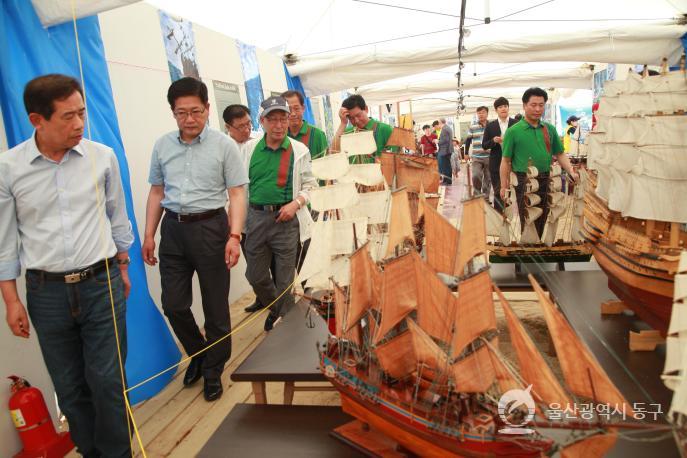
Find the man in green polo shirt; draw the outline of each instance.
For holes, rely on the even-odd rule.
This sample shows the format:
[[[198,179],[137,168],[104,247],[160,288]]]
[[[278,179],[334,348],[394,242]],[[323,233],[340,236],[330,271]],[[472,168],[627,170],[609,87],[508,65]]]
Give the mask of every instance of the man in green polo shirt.
[[[341,122],[332,143],[332,148],[336,150],[340,150],[340,137],[345,133],[367,130],[373,130],[377,149],[373,155],[365,156],[361,155],[351,157],[351,162],[360,163],[373,163],[376,158],[380,157],[393,131],[393,127],[389,125],[373,119],[368,116],[369,110],[362,96],[355,94],[345,99],[342,103],[342,107],[339,112]],[[350,120],[351,126],[346,127]]]
[[[288,136],[306,145],[310,151],[311,159],[316,159],[322,157],[326,152],[329,145],[325,133],[320,129],[305,121],[303,117],[305,110],[305,100],[303,94],[297,91],[290,90],[280,94],[288,103],[290,111],[289,117]]]
[[[508,129],[503,141],[503,155],[500,168],[501,196],[504,200],[507,191],[510,187],[510,172],[513,171],[517,177],[517,183],[515,187],[516,199],[521,225],[521,230],[524,230],[525,212],[525,206],[524,201],[527,170],[530,163],[537,168],[539,189],[536,193],[542,198],[538,205],[543,211],[542,215],[534,224],[541,239],[548,214],[548,201],[547,196],[549,184],[549,174],[553,156],[555,156],[561,166],[571,177],[574,181],[578,181],[578,174],[574,171],[568,158],[563,151],[563,147],[554,126],[541,120],[548,97],[547,92],[540,88],[534,87],[526,90],[522,98],[525,113],[523,119]]]
[[[272,306],[263,328],[268,332],[295,300],[289,290],[294,280],[297,243],[308,238],[312,219],[307,207],[310,189],[318,185],[312,175],[310,152],[304,144],[288,137],[289,109],[287,101],[281,97],[270,97],[261,103],[260,121],[265,133],[263,137],[247,141],[245,163],[249,179],[248,193],[249,200],[244,249],[247,263],[246,276],[261,303]],[[269,267],[274,262],[272,273]]]

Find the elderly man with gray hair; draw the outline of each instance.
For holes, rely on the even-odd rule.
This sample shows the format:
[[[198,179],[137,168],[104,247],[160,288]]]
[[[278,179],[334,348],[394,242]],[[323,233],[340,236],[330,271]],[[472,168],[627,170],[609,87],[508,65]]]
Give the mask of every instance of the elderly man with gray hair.
[[[297,243],[309,238],[309,227],[313,222],[307,207],[309,192],[317,183],[311,172],[311,155],[306,145],[287,136],[290,110],[288,103],[282,96],[267,98],[261,105],[260,121],[265,133],[262,137],[251,140],[246,144],[245,166],[249,177],[249,205],[246,226],[245,252],[247,265],[246,276],[261,303],[272,306],[263,326],[269,332],[295,299],[290,293],[281,294],[293,285],[296,262]],[[272,275],[269,268],[274,257],[274,267]]]

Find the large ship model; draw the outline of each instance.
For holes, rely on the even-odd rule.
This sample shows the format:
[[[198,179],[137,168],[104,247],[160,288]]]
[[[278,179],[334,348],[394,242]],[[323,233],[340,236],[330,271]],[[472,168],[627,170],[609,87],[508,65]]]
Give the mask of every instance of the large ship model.
[[[487,233],[491,237],[488,244],[491,262],[587,262],[591,257],[591,249],[585,241],[580,232],[584,215],[584,183],[587,174],[581,171],[581,183],[573,185],[567,182],[559,164],[554,162],[551,167],[547,197],[549,211],[547,216],[543,215],[542,209],[536,206],[540,203],[538,171],[534,166],[528,167],[525,188],[525,222],[520,222],[515,196],[515,187],[519,182],[515,174],[511,172],[510,185],[506,200],[508,204],[503,214],[488,206],[487,211]],[[543,234],[540,238],[535,226],[538,220],[546,218]],[[575,169],[582,170],[576,164]]]
[[[342,429],[339,433],[354,443],[370,428],[409,452],[421,456],[544,456],[561,450],[564,456],[600,456],[612,447],[624,428],[656,428],[645,423],[621,422],[596,416],[559,421],[547,415],[554,406],[572,406],[574,401],[586,400],[600,406],[625,406],[628,417],[634,415],[629,404],[539,285],[531,278],[557,352],[567,391],[558,380],[502,294],[491,281],[487,259],[485,208],[482,197],[464,200],[460,231],[421,198],[419,207],[424,228],[424,258],[407,228],[411,225],[408,209],[401,211],[401,202],[388,224],[387,246],[381,259],[373,255],[374,245],[366,242],[350,254],[345,286],[331,276],[336,320],[335,329],[320,354],[321,370],[341,394],[342,408],[365,426],[358,432]],[[493,293],[499,297],[517,359],[517,369],[500,351]],[[543,426],[563,431],[565,437],[554,440],[526,427]],[[457,294],[444,284],[446,275],[458,281]]]
[[[586,193],[584,232],[586,239],[592,244],[594,257],[608,276],[610,289],[645,322],[666,335],[671,314],[675,276],[681,250],[687,241],[687,206],[684,202],[687,191],[687,117],[684,112],[687,107],[687,82],[684,70],[659,75],[642,77],[631,72],[626,80],[607,82],[597,115],[598,121],[596,128],[588,137],[588,165],[597,175],[590,174],[591,184]]]

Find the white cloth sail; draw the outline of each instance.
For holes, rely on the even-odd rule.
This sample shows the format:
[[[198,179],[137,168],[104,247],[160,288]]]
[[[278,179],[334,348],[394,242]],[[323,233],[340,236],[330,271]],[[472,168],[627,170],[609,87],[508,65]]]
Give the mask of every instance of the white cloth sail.
[[[510,225],[506,219],[497,211],[489,205],[485,205],[487,235],[491,236],[498,237],[498,241],[504,245],[509,245],[511,240],[510,237]]]
[[[377,146],[374,137],[374,132],[370,130],[366,131],[362,131],[344,134],[340,139],[340,150],[348,156],[363,155],[371,154],[377,151]]]
[[[311,169],[314,176],[321,180],[335,180],[345,175],[349,170],[349,163],[347,155],[343,154],[329,154],[320,158],[312,160]]]
[[[391,193],[387,190],[378,191],[359,194],[358,201],[355,206],[348,207],[343,209],[342,213],[345,218],[350,219],[361,218],[363,217],[368,218],[368,224],[382,224],[388,222],[390,209],[390,199]]]
[[[675,411],[687,416],[687,312],[685,300],[687,293],[687,251],[683,250],[680,254],[680,260],[678,264],[678,272],[675,277],[674,300],[667,340],[665,365],[662,378],[667,387],[674,391],[669,416]]]
[[[338,182],[352,182],[361,184],[367,186],[374,186],[384,182],[384,177],[381,170],[381,164],[375,163],[371,164],[358,164],[350,165],[346,174],[338,178]]]
[[[315,188],[310,191],[310,204],[312,209],[320,212],[328,210],[342,209],[350,207],[357,204],[359,200],[358,194],[355,183],[342,183],[333,185]]]

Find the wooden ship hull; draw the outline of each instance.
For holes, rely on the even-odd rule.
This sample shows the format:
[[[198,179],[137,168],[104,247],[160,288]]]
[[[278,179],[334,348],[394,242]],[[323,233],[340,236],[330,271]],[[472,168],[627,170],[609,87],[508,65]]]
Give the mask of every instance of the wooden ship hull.
[[[490,252],[490,262],[495,263],[506,263],[517,262],[526,263],[571,262],[586,262],[590,260],[592,255],[592,249],[588,244],[577,242],[564,242],[556,243],[550,247],[544,244],[520,245],[505,245],[488,241],[487,246]]]
[[[673,301],[674,277],[678,266],[679,250],[653,241],[665,239],[670,246],[671,224],[622,217],[619,213],[609,210],[604,201],[597,196],[593,189],[588,189],[585,200],[585,223],[583,229],[585,237],[591,245],[594,257],[609,279],[609,288],[644,321],[665,336],[669,325]],[[675,245],[682,239],[687,239],[686,233],[672,229]]]
[[[431,419],[427,412],[404,405],[390,398],[369,384],[361,375],[354,371],[348,371],[331,358],[323,355],[321,359],[322,370],[341,394],[342,409],[366,425],[390,438],[404,448],[419,456],[432,457],[485,457],[504,456],[533,457],[541,456],[552,450],[553,442],[538,435],[512,436],[496,434],[498,414],[483,412],[475,417],[475,421],[453,422],[442,424]],[[435,412],[435,416],[439,417],[441,412]]]

